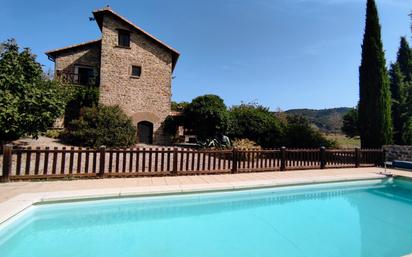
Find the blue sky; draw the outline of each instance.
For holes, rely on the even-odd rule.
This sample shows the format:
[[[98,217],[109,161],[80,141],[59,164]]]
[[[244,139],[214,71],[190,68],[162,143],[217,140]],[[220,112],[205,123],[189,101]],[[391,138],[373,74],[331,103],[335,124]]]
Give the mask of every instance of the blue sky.
[[[116,11],[179,51],[181,55],[174,73],[173,88],[173,101],[188,101],[199,95],[211,93],[221,96],[228,106],[242,102],[257,102],[274,110],[278,108],[285,110],[292,108],[323,108],[345,106],[355,106],[358,99],[358,72],[364,23],[365,7],[365,0],[210,0],[206,1],[184,0],[92,1],[87,0],[63,1],[39,0],[35,1],[9,0],[0,0],[0,41],[14,37],[22,47],[30,47],[47,70],[54,66],[44,54],[45,51],[81,42],[99,38],[100,32],[96,24],[88,20],[92,10],[103,7],[108,4]],[[381,21],[384,46],[388,63],[395,59],[400,37],[404,35],[411,39],[409,13],[412,9],[412,0],[377,0]]]

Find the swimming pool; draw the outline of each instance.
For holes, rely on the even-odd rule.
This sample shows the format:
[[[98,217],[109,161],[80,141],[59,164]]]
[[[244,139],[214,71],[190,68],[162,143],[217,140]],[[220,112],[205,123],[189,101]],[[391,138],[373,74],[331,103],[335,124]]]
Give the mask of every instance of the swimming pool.
[[[412,183],[402,179],[389,179],[276,188],[210,193],[118,199],[39,205],[34,206],[12,220],[0,226],[0,257],[7,257],[133,257],[148,256],[177,257],[278,256],[282,257],[297,256],[335,257],[377,256],[388,257],[401,256],[412,252]]]

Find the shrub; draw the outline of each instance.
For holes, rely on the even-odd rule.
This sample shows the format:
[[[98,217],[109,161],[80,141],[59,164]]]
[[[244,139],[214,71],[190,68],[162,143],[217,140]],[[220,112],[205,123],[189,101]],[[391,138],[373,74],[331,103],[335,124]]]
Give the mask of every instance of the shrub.
[[[41,134],[43,135],[50,138],[57,139],[61,137],[64,132],[63,130],[57,129],[51,129]]]
[[[189,103],[184,101],[182,102],[178,102],[172,101],[171,104],[171,109],[172,111],[183,112],[189,104]]]
[[[236,139],[232,141],[234,149],[235,148],[242,149],[251,149],[260,150],[261,148],[257,143],[251,140],[247,139]]]
[[[271,148],[280,145],[283,132],[281,125],[277,117],[266,108],[255,104],[241,104],[241,105],[232,107],[229,112],[230,114],[230,123],[229,136],[236,139],[246,138],[256,142],[259,145],[266,148]]]
[[[169,116],[165,119],[164,124],[164,129],[165,135],[169,137],[170,141],[174,143],[178,140],[177,131],[178,133],[178,127],[184,125],[184,117],[182,116]]]
[[[104,145],[110,147],[127,147],[136,143],[136,130],[130,118],[117,106],[104,106],[100,105],[99,107],[86,108],[82,109],[80,118],[71,122],[68,127],[62,138],[62,140],[74,145],[96,147]]]
[[[85,107],[94,107],[98,105],[99,95],[99,91],[98,87],[73,86],[71,86],[68,94],[69,100],[65,107],[64,120],[64,125],[67,126],[74,120],[79,118],[81,113],[81,109]]]
[[[205,96],[200,96],[192,100],[192,101],[184,110],[185,126],[193,131],[197,135],[200,140],[203,140],[216,137],[216,135],[221,133],[225,133],[227,129],[229,120],[228,113],[225,105],[223,101],[219,96],[213,95],[203,95]]]

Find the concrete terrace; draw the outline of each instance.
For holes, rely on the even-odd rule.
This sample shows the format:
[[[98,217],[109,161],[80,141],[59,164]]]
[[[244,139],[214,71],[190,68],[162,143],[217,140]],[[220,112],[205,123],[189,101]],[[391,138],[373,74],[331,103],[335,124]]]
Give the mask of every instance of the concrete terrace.
[[[121,178],[105,179],[74,180],[15,182],[0,184],[0,224],[36,203],[70,200],[94,199],[100,198],[168,194],[172,194],[188,192],[200,192],[226,190],[292,185],[314,183],[385,178],[384,169],[380,168],[342,168],[340,169],[308,170],[298,171],[250,173],[215,175],[160,177]],[[412,177],[412,173],[398,170],[386,170],[390,174]]]

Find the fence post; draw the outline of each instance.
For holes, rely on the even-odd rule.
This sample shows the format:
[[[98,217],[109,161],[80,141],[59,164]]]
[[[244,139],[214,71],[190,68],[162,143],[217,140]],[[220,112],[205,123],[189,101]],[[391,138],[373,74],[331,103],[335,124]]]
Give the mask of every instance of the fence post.
[[[286,169],[286,147],[281,147],[281,160],[280,171],[285,171]]]
[[[173,150],[173,160],[172,175],[176,176],[178,173],[178,169],[177,171],[178,165],[178,149],[175,147]]]
[[[99,163],[99,172],[98,176],[101,178],[105,177],[104,176],[105,168],[105,159],[106,147],[104,146],[100,146],[99,150],[100,154]]]
[[[325,147],[321,147],[320,150],[320,169],[325,169],[326,165],[326,154]]]
[[[355,167],[358,168],[360,167],[360,150],[357,146],[355,149]]]
[[[385,166],[386,164],[386,149],[383,149],[381,155],[382,155],[381,158],[381,167],[387,167]]]
[[[7,144],[3,146],[3,159],[2,176],[0,182],[8,182],[10,181],[10,177],[12,165],[12,150],[13,146],[11,144]]]
[[[233,148],[232,155],[232,173],[237,173],[238,171],[238,162],[237,149],[235,148]]]

